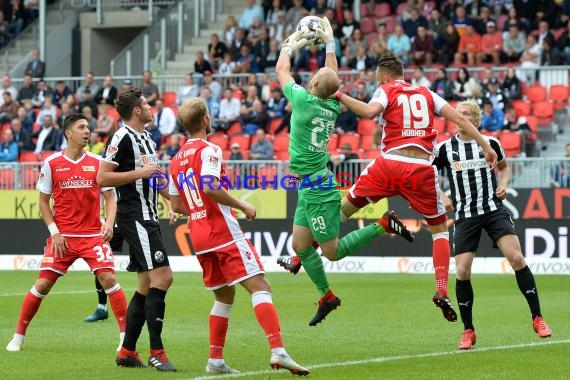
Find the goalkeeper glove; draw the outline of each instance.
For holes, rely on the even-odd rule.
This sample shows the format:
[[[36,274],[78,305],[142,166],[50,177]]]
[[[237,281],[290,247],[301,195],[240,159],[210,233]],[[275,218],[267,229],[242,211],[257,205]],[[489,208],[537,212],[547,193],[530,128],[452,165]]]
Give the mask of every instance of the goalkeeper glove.
[[[281,50],[286,52],[287,54],[292,55],[292,52],[297,50],[305,46],[308,41],[304,33],[300,31],[295,31],[283,42]]]
[[[316,28],[315,30],[318,35],[322,41],[326,44],[335,42],[334,41],[334,39],[332,27],[327,17],[323,15],[323,17],[319,19],[319,22],[320,28]]]

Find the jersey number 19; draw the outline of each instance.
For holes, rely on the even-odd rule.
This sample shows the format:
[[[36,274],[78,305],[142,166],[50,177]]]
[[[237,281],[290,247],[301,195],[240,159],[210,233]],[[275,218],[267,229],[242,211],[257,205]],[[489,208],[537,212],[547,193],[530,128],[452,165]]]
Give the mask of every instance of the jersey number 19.
[[[398,96],[398,106],[402,106],[403,114],[403,128],[409,128],[420,129],[429,127],[430,122],[429,117],[428,104],[424,95],[420,94],[414,94],[408,97],[407,95],[403,94]]]

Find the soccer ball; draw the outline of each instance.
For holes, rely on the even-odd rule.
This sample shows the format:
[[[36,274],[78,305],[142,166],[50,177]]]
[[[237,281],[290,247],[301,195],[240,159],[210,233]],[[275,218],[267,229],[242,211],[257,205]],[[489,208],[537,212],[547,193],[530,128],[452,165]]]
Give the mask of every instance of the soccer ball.
[[[307,45],[309,46],[313,46],[321,44],[322,42],[317,33],[316,34],[316,29],[321,27],[319,22],[319,18],[315,16],[306,16],[300,20],[298,24],[296,30],[304,32],[306,34],[308,42]]]

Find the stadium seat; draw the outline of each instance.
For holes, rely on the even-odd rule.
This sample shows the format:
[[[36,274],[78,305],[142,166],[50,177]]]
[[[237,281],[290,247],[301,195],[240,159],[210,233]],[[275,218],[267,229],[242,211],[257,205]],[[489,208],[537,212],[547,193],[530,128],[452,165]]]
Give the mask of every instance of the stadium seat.
[[[373,32],[365,35],[367,44],[368,47],[372,46],[372,44],[377,37],[379,35],[375,32]]]
[[[396,10],[396,14],[400,16],[402,15],[403,10],[407,7],[407,3],[405,2],[403,2],[399,4]]]
[[[556,41],[558,41],[562,35],[566,30],[566,28],[562,27],[563,28],[559,28],[553,31],[553,35]]]
[[[538,126],[538,122],[537,117],[532,115],[527,115],[529,116],[525,116],[531,132],[530,134],[526,136],[526,140],[529,141],[535,141],[537,140]]]
[[[19,158],[19,162],[40,162],[40,157],[36,153],[29,151],[23,151],[22,153],[21,151]]]
[[[279,134],[274,137],[273,145],[274,149],[274,152],[288,151],[290,138],[289,134]]]
[[[363,159],[374,159],[378,156],[380,152],[379,149],[367,149],[369,150],[365,150],[363,155]]]
[[[377,125],[375,121],[373,120],[365,119],[361,119],[358,121],[357,128],[357,133],[362,136],[373,135],[377,129]]]
[[[230,136],[243,133],[242,132],[242,126],[240,122],[238,120],[230,125],[226,131],[226,134]]]
[[[531,105],[529,102],[522,100],[513,100],[512,103],[514,109],[517,116],[525,116],[530,115],[531,111]]]
[[[213,134],[208,137],[208,141],[214,144],[219,146],[222,150],[227,150],[228,148],[228,144],[229,140],[228,136],[222,133],[222,132],[218,132],[214,134]]]
[[[15,188],[15,170],[12,168],[0,168],[0,189],[5,190],[10,190]]]
[[[438,134],[446,132],[446,121],[445,119],[440,117],[436,117],[434,120],[433,126],[434,128],[438,133]]]
[[[37,165],[21,165],[21,172],[20,181],[23,189],[35,189],[39,174],[39,169]]]
[[[367,4],[361,4],[360,7],[360,16],[363,17],[368,17],[369,15],[369,9]]]
[[[42,151],[40,155],[40,161],[42,162],[48,157],[52,155],[56,151]]]
[[[391,8],[389,4],[387,3],[382,3],[380,4],[376,4],[374,8],[374,16],[378,19],[379,19],[390,16],[391,14]]]
[[[164,92],[162,98],[165,107],[176,107],[177,94],[173,91],[166,91],[168,92]]]
[[[280,118],[275,118],[277,119],[272,119],[269,123],[268,130],[266,131],[270,134],[275,134],[275,130],[281,125],[282,121],[282,119]]]
[[[365,135],[361,137],[361,145],[359,146],[365,150],[371,149],[373,148],[375,136],[373,135]]]
[[[497,30],[502,31],[506,21],[507,21],[508,17],[507,15],[500,15],[497,19],[497,24],[496,26]]]
[[[345,144],[349,143],[353,152],[359,149],[360,145],[360,135],[355,133],[345,133],[345,134],[339,136],[338,146],[341,147]]]
[[[238,143],[240,146],[240,150],[244,156],[245,158],[245,152],[249,151],[250,145],[250,135],[239,134],[237,135],[233,135],[230,139],[230,146],[235,143]]]
[[[547,97],[547,89],[543,86],[539,84],[535,84],[530,86],[529,86],[526,92],[527,96],[527,99],[531,102],[535,103],[538,102],[545,101]]]
[[[275,159],[279,160],[288,161],[290,157],[289,156],[289,152],[287,151],[278,151],[280,152],[275,152]]]
[[[362,18],[361,20],[361,24],[360,28],[364,36],[368,34],[376,31],[376,24],[374,20],[369,18]]]
[[[230,157],[231,153],[231,151],[227,150],[223,150],[222,152],[222,156],[224,161],[228,161]]]
[[[553,104],[547,101],[541,101],[533,104],[533,110],[534,116],[536,116],[538,120],[538,125],[546,125],[550,123],[554,120],[554,108]]]
[[[382,20],[385,22],[386,26],[386,32],[387,34],[391,34],[394,30],[398,22],[398,18],[396,17],[389,17]]]
[[[338,135],[335,133],[334,133],[330,136],[327,150],[330,151],[335,151],[338,147]]]
[[[522,144],[522,138],[521,133],[508,131],[504,131],[499,135],[499,139],[507,157],[514,157],[518,156],[521,152]]]
[[[550,88],[550,98],[553,102],[554,109],[556,110],[565,108],[568,104],[569,96],[569,87],[564,85],[552,85]]]

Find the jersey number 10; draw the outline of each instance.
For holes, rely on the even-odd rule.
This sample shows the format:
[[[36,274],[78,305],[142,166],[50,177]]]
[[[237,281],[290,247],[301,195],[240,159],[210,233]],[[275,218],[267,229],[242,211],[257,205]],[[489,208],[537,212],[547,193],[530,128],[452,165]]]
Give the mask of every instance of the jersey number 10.
[[[429,117],[428,104],[424,95],[420,94],[414,94],[408,97],[407,95],[403,94],[398,96],[398,106],[402,106],[403,112],[403,128],[409,128],[420,129],[429,127],[430,122]]]
[[[198,186],[196,182],[195,174],[192,168],[190,168],[185,172],[184,182],[179,184],[183,189],[186,200],[191,210],[195,209],[195,206],[199,208],[203,207],[203,201],[200,194],[198,190]],[[181,176],[177,177],[181,179]]]

